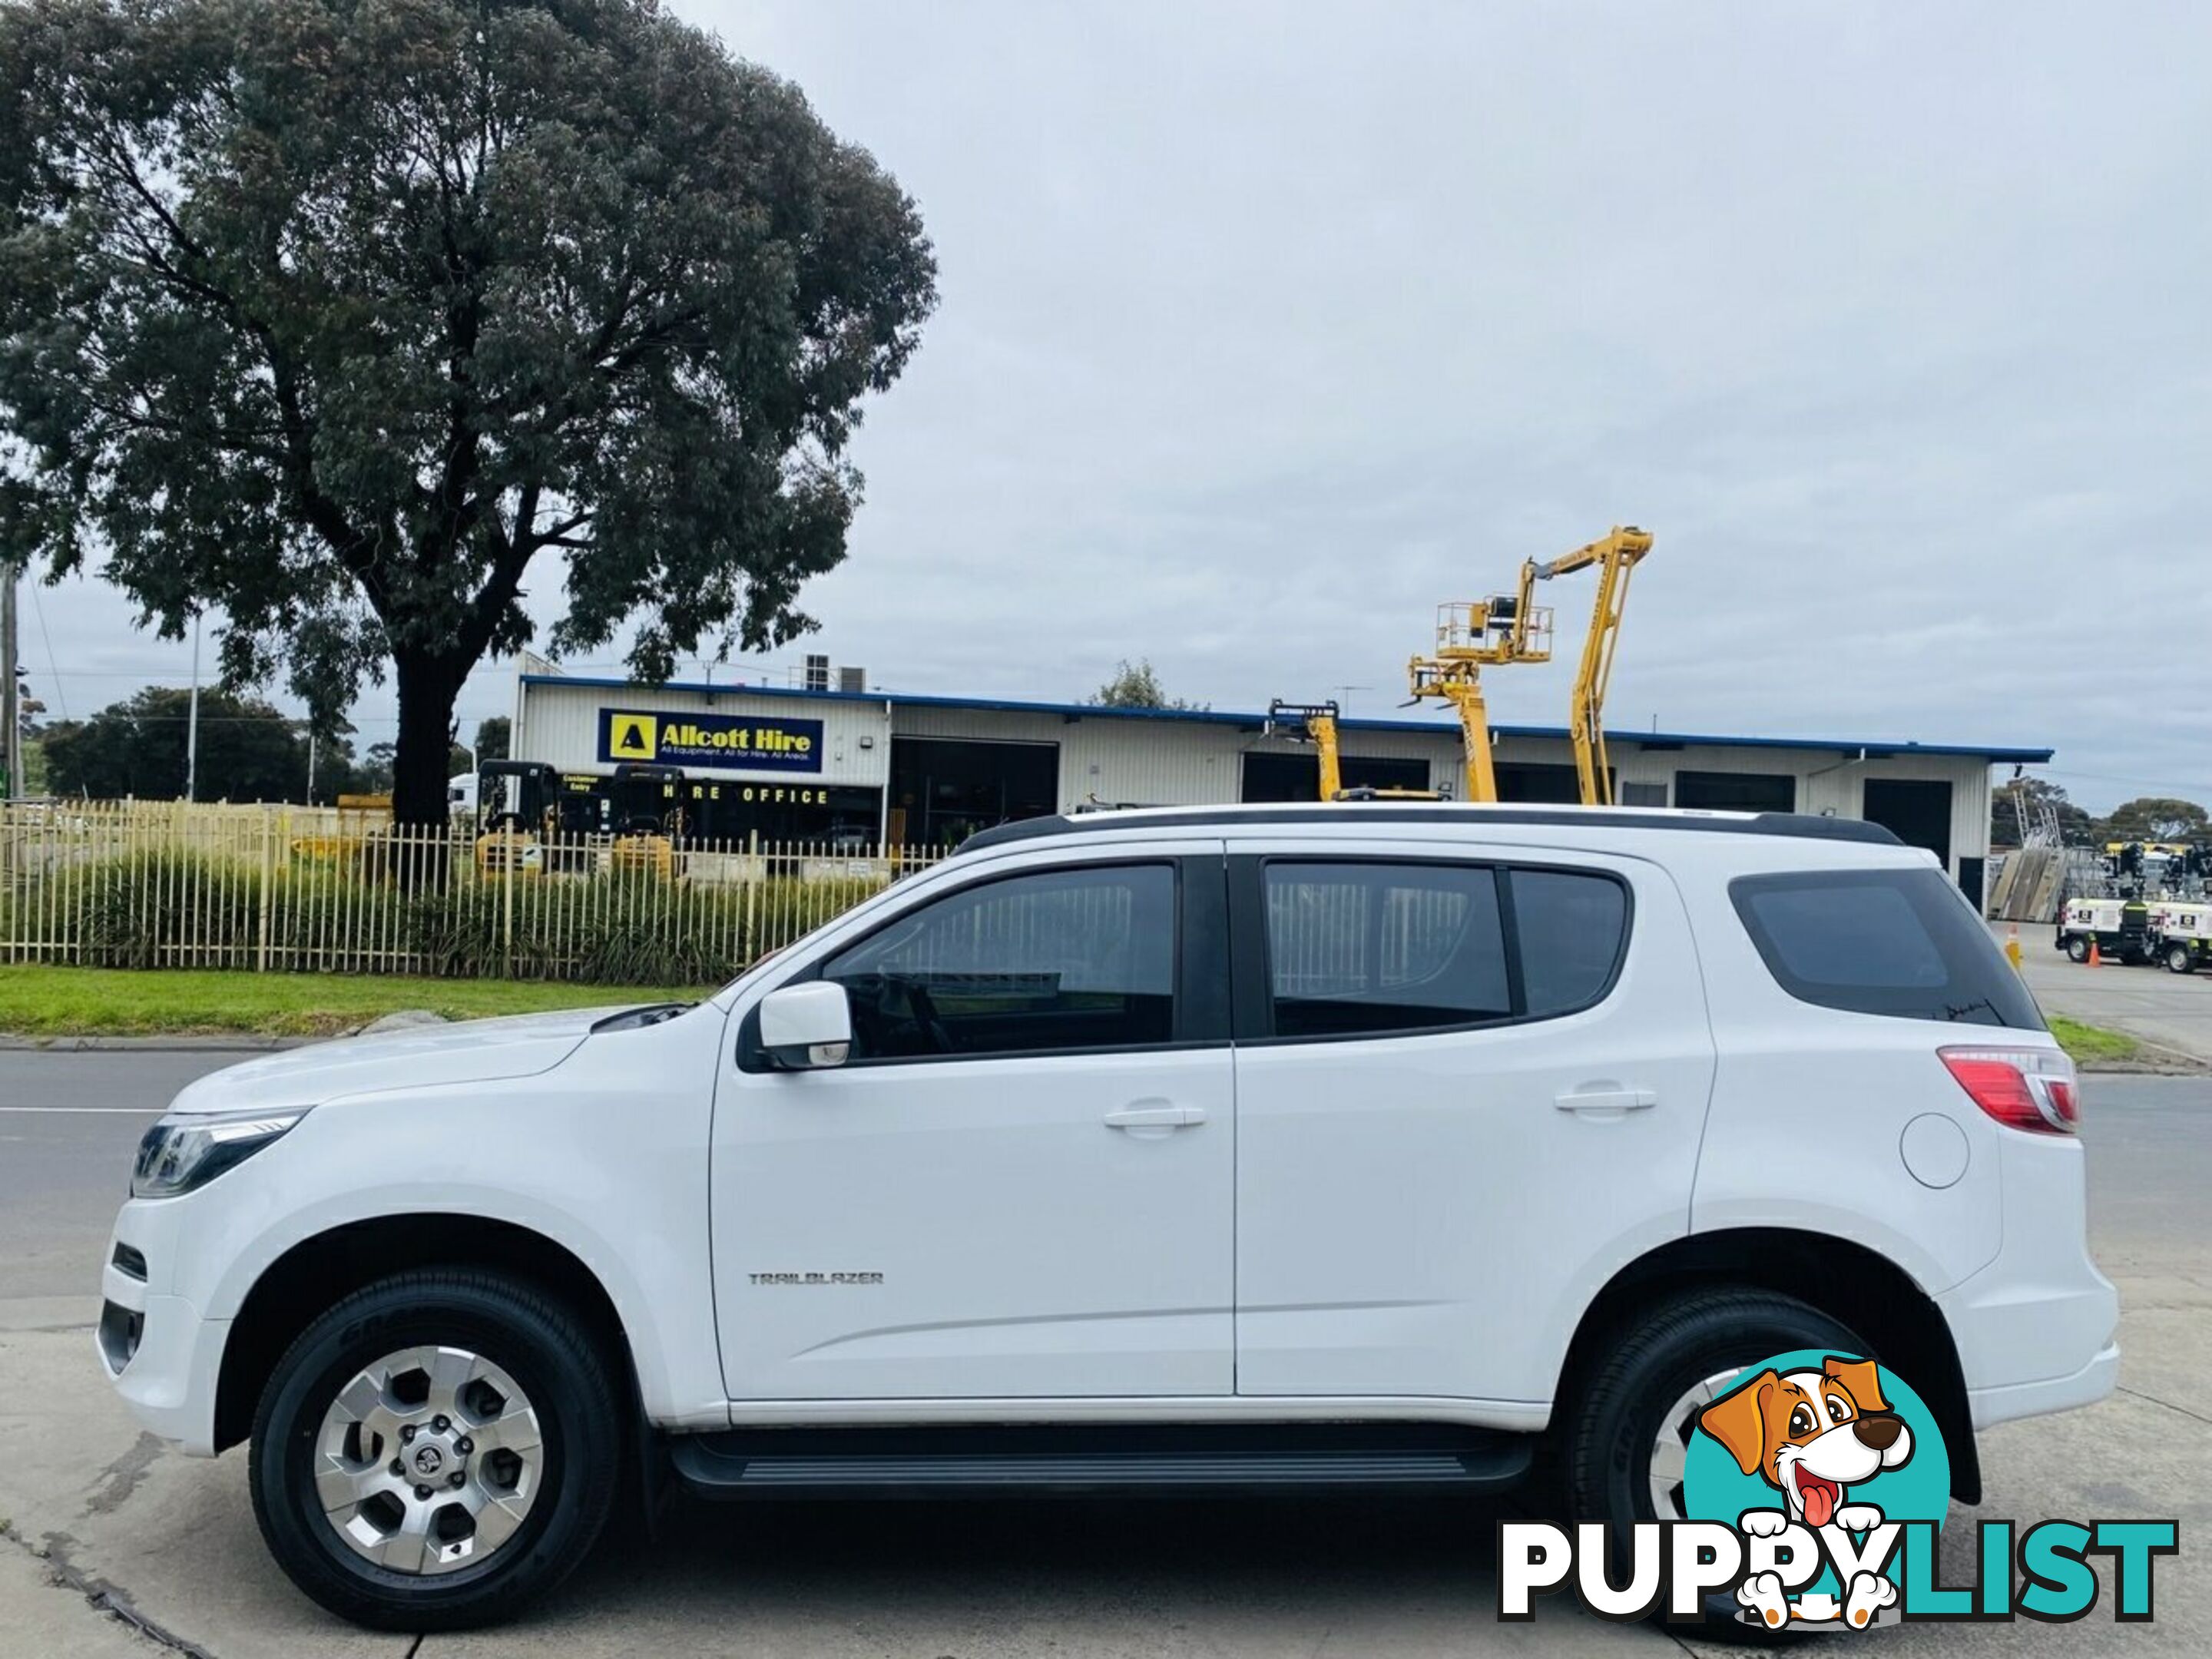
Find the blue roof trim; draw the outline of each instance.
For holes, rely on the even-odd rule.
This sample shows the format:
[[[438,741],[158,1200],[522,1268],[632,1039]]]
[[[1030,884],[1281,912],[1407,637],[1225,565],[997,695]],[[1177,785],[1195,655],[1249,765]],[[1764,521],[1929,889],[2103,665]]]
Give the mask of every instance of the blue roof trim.
[[[783,686],[673,682],[655,686],[618,678],[524,673],[519,677],[522,684],[702,695],[738,695],[1088,719],[1150,720],[1255,727],[1267,723],[1265,713],[1118,708],[1095,705],[889,692],[816,691]],[[2051,762],[2056,751],[2051,748],[1926,743],[1887,739],[1743,736],[1607,729],[1607,742],[1665,746],[1808,750],[1882,757],[1899,754],[1974,757],[1997,763],[2038,764]],[[1437,721],[1345,718],[1340,721],[1340,730],[1456,736],[1457,726]],[[1571,735],[1565,727],[1511,725],[1492,726],[1498,737],[1565,740]]]

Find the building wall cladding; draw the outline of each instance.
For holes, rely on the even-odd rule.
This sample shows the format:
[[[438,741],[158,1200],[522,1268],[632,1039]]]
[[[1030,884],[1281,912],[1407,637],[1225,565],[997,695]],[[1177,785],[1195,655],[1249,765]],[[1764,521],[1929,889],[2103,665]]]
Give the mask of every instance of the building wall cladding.
[[[615,688],[526,684],[518,705],[521,715],[514,742],[517,757],[549,762],[565,771],[605,771],[610,764],[599,757],[602,710],[629,710],[671,716],[735,714],[822,720],[824,728],[820,771],[799,774],[781,769],[714,768],[714,774],[785,782],[805,779],[826,784],[880,787],[884,781],[890,730],[884,705],[878,701],[747,697],[740,691],[711,694],[673,689]]]
[[[1061,809],[1091,804],[1182,805],[1238,801],[1243,793],[1243,758],[1247,753],[1312,754],[1312,748],[1258,720],[1183,720],[1088,711],[946,706],[875,697],[798,696],[789,693],[568,684],[529,677],[518,693],[517,755],[574,771],[606,771],[599,753],[603,710],[624,709],[668,715],[739,714],[823,722],[822,770],[805,775],[826,784],[884,788],[896,738],[933,738],[1056,745]],[[1648,748],[1632,732],[1613,735],[1610,753],[1618,783],[1663,786],[1673,805],[1678,772],[1791,777],[1798,811],[1862,817],[1868,778],[1936,781],[1951,786],[1949,838],[1952,863],[1986,855],[1991,788],[1988,756],[1873,749],[1865,755],[1829,747],[1659,742]],[[1341,735],[1346,756],[1426,760],[1431,787],[1455,798],[1463,793],[1462,751],[1457,728],[1439,724],[1430,731],[1371,730],[1350,721]],[[1498,764],[1571,767],[1572,749],[1565,738],[1505,732],[1495,743]],[[691,767],[696,775],[793,781],[792,772]]]

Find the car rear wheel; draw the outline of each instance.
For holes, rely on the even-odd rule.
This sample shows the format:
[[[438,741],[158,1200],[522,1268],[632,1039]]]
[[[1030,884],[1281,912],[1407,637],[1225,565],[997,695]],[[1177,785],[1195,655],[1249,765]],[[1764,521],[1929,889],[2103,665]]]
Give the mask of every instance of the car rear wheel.
[[[2069,939],[2066,945],[2066,951],[2070,960],[2078,963],[2087,963],[2090,953],[2090,943],[2084,936],[2075,935]]]
[[[1662,1303],[1612,1337],[1585,1378],[1565,1417],[1565,1493],[1572,1520],[1607,1522],[1624,1551],[1633,1522],[1685,1519],[1683,1484],[1691,1437],[1704,1407],[1729,1390],[1747,1367],[1781,1352],[1810,1348],[1864,1354],[1867,1349],[1844,1325],[1803,1302],[1778,1293],[1746,1288],[1693,1292]],[[1732,1601],[1708,1598],[1708,1619],[1723,1628],[1740,1630]]]
[[[2186,945],[2178,943],[2169,946],[2166,957],[2166,964],[2171,972],[2184,975],[2192,971],[2195,964],[2191,951]]]
[[[353,1293],[312,1323],[280,1360],[261,1397],[252,1441],[251,1483],[258,1523],[276,1561],[306,1594],[339,1616],[376,1628],[434,1632],[496,1621],[556,1586],[583,1558],[604,1525],[617,1482],[623,1421],[599,1340],[566,1308],[532,1284],[492,1273],[447,1269],[398,1275]]]

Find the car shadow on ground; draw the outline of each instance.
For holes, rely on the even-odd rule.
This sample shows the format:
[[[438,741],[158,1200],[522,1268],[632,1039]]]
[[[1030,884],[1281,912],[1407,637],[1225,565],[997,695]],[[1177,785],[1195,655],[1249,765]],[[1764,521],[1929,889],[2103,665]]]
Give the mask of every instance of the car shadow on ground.
[[[1012,1653],[1466,1653],[1473,1642],[1555,1638],[1562,1653],[1650,1646],[1656,1632],[1607,1626],[1566,1601],[1542,1608],[1539,1631],[1496,1626],[1496,1525],[1522,1512],[1501,1503],[1437,1498],[1054,1502],[994,1501],[722,1505],[677,1498],[665,1514],[658,1542],[621,1523],[568,1589],[529,1622],[529,1637],[562,1639],[610,1620],[636,1650],[665,1654],[739,1650],[944,1655]]]

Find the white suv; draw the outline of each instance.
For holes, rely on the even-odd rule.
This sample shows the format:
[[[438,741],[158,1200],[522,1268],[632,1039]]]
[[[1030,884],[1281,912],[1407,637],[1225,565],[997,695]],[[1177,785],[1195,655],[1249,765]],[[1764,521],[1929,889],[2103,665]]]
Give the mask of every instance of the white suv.
[[[255,1060],[191,1085],[146,1138],[105,1268],[102,1364],[145,1425],[202,1455],[249,1440],[255,1508],[270,1549],[308,1595],[361,1623],[425,1631],[496,1620],[573,1568],[629,1481],[732,1499],[922,1492],[1505,1486],[1543,1469],[1547,1505],[1613,1522],[1675,1513],[1687,1425],[1716,1383],[1754,1357],[1814,1346],[1875,1354],[1914,1382],[1946,1432],[1956,1495],[1978,1498],[1973,1427],[2097,1401],[2114,1386],[2117,1296],[2087,1257],[2073,1073],[2018,980],[1933,860],[1866,824],[1794,817],[1380,805],[1102,812],[990,830],[697,1005],[489,1021],[353,1041]]]

